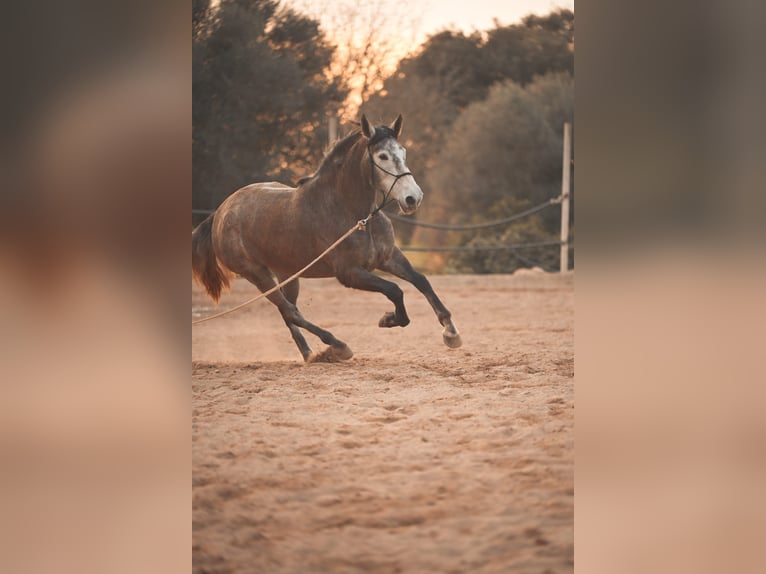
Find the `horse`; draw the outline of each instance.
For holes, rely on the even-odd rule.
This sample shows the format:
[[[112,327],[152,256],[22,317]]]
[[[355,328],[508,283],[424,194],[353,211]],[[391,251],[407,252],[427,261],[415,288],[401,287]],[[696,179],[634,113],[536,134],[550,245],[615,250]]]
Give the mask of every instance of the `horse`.
[[[301,179],[296,188],[277,182],[253,183],[234,192],[192,232],[192,272],[217,304],[223,289],[229,287],[234,274],[241,275],[264,293],[301,269],[362,219],[367,222],[304,273],[305,278],[335,277],[345,287],[383,293],[394,305],[394,311],[385,313],[378,323],[382,328],[405,327],[410,323],[404,304],[402,290],[397,284],[373,274],[373,270],[381,270],[411,283],[426,297],[443,328],[443,341],[450,349],[461,346],[462,340],[449,311],[437,296],[426,277],[415,270],[395,242],[393,226],[381,208],[395,201],[402,214],[413,214],[421,204],[423,193],[406,164],[406,149],[398,142],[403,122],[401,114],[389,125],[372,126],[363,113],[359,127],[332,146],[313,175]],[[331,333],[308,321],[298,309],[299,281],[297,277],[267,297],[278,309],[305,362],[333,362],[347,360],[353,356],[351,349]],[[329,347],[318,353],[312,352],[300,329],[313,334]]]

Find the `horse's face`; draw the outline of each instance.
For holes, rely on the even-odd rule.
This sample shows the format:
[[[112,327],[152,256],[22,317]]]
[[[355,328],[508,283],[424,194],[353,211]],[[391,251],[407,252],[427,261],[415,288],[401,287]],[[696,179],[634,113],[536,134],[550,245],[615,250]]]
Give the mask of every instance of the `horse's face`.
[[[406,164],[406,149],[393,138],[387,138],[371,150],[376,170],[374,177],[379,192],[384,194],[391,190],[390,199],[396,200],[403,213],[410,214],[417,210],[423,198],[423,193],[412,174],[401,176],[401,174],[408,174],[409,170]]]
[[[378,192],[384,196],[390,191],[390,195],[387,199],[395,200],[403,213],[410,214],[416,211],[423,198],[423,193],[406,164],[406,150],[396,139],[401,132],[402,120],[401,114],[389,128],[375,128],[369,125],[365,116],[361,116],[363,132],[371,143],[369,151],[372,162],[371,167],[374,171],[372,180]],[[376,130],[386,130],[381,133],[376,135]]]

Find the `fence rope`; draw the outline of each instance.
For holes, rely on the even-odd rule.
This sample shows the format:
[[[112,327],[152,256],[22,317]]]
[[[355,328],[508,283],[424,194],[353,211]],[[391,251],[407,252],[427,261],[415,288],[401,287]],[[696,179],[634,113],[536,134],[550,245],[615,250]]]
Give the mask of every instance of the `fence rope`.
[[[560,195],[545,202],[514,215],[494,221],[475,224],[457,225],[422,222],[418,220],[389,213],[385,213],[390,219],[411,225],[441,230],[458,231],[482,229],[504,225],[531,215],[552,205],[560,204],[564,200],[565,195]],[[210,214],[215,210],[199,209],[192,209],[192,214]]]
[[[499,220],[475,224],[457,225],[432,223],[422,222],[409,218],[387,213],[386,215],[393,220],[415,226],[441,230],[458,231],[472,230],[489,228],[504,225],[531,215],[548,207],[562,202],[565,196],[561,195],[545,202],[514,215]]]
[[[431,246],[427,247],[409,246],[400,246],[401,251],[422,252],[447,252],[454,251],[459,252],[482,251],[496,251],[551,246],[559,246],[567,243],[571,249],[572,247],[571,242],[567,242],[556,240],[554,241],[548,241],[531,243],[500,245],[459,246],[452,247],[442,246]]]
[[[463,231],[489,228],[508,224],[538,212],[552,205],[560,204],[569,194],[562,194],[514,215],[494,221],[475,224],[457,225],[422,222],[408,218],[388,213],[385,214],[393,220],[411,225],[440,230],[457,231]],[[457,246],[453,247],[441,246],[420,247],[416,246],[400,246],[401,251],[420,252],[464,252],[513,250],[539,247],[568,245],[569,250],[573,248],[571,242],[557,240],[521,244],[470,246]],[[327,250],[299,272],[270,290],[227,311],[193,322],[192,325],[227,314],[270,294],[300,275],[313,265],[328,252],[345,239],[358,228],[358,223]],[[199,209],[192,209],[192,214],[209,214],[215,210]]]

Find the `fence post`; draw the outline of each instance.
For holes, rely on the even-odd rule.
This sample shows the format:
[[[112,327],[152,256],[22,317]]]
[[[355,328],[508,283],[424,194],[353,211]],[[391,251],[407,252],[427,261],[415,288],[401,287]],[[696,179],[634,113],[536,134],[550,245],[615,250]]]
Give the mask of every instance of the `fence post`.
[[[560,271],[564,272],[568,271],[569,247],[568,241],[569,235],[570,199],[569,195],[570,189],[571,157],[571,123],[564,123],[563,144],[562,179],[561,226],[561,233],[560,238],[562,243],[560,249]]]
[[[333,113],[328,119],[328,145],[334,144],[337,139],[338,135],[338,129],[339,123],[337,115]]]

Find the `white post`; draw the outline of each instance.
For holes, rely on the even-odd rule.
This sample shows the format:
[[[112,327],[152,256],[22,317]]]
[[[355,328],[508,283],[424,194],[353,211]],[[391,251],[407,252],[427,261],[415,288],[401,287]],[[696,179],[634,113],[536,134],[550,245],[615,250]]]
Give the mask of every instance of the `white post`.
[[[568,239],[569,235],[570,201],[569,195],[570,187],[571,159],[571,123],[564,123],[563,146],[562,177],[561,226],[561,233],[560,238],[562,242],[560,254],[560,271],[564,272],[568,271],[568,258],[569,250]]]
[[[338,135],[338,126],[339,124],[338,117],[334,114],[328,118],[328,145],[334,144],[337,139]]]

